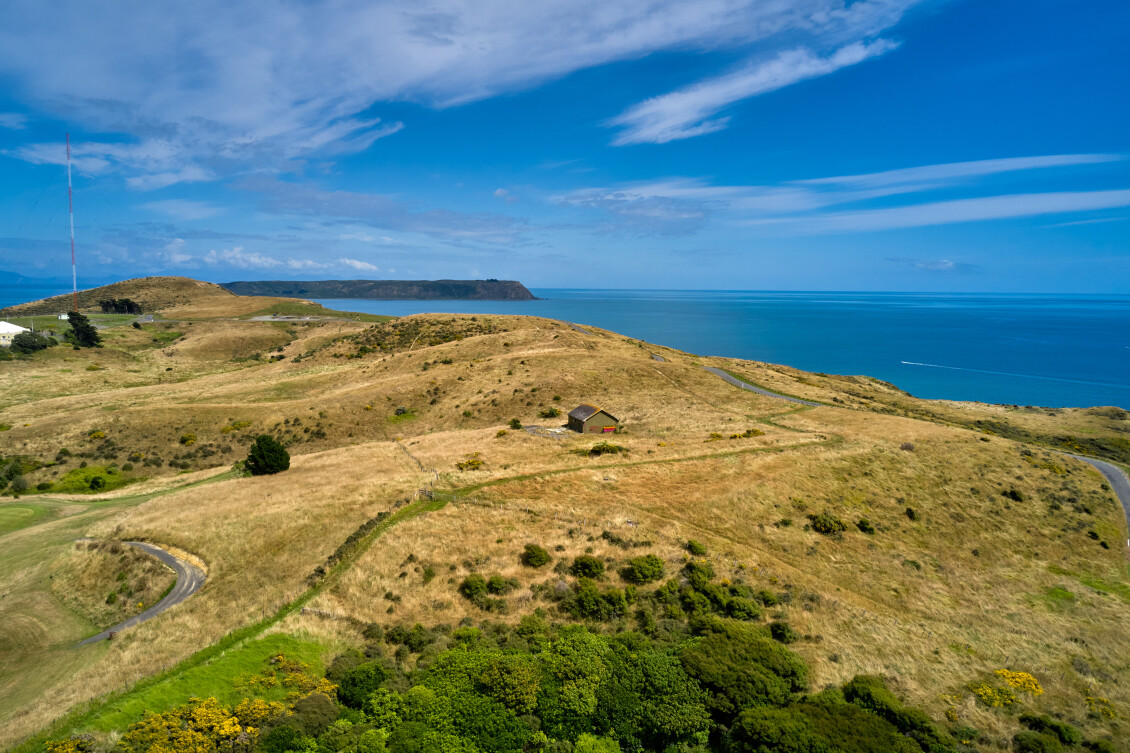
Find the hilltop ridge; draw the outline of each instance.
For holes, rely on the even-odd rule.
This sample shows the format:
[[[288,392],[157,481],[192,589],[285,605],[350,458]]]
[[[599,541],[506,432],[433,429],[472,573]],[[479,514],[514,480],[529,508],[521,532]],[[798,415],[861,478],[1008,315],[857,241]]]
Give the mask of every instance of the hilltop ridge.
[[[333,299],[347,298],[393,300],[536,300],[535,296],[520,282],[508,280],[368,280],[283,281],[242,281],[222,283],[222,287],[236,294],[250,296],[274,296]]]

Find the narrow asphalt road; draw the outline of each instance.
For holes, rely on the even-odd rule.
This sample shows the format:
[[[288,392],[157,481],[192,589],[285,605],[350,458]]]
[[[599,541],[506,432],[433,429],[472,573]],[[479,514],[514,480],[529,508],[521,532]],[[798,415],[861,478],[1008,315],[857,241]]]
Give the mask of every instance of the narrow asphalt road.
[[[721,369],[710,367],[702,367],[707,371],[716,375],[734,386],[766,396],[785,400],[804,405],[816,407],[822,406],[821,403],[814,402],[778,394],[750,384],[734,377]]]
[[[1070,456],[1083,461],[1093,466],[1105,477],[1121,503],[1129,527],[1130,525],[1130,480],[1122,469],[1108,462],[1079,455],[1069,454]],[[1126,543],[1130,546],[1130,540]]]
[[[168,552],[154,545],[142,542],[123,542],[128,545],[138,548],[156,557],[173,569],[177,577],[176,583],[172,590],[156,604],[143,612],[105,631],[84,640],[77,645],[80,647],[110,638],[111,633],[116,633],[141,623],[184,601],[204,584],[206,576],[200,569],[185,561],[179,559]]]

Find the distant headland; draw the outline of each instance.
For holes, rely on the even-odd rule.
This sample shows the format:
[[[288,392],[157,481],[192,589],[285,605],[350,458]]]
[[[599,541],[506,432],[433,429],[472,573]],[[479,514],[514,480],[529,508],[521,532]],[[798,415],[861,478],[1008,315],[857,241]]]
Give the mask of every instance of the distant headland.
[[[333,280],[311,281],[241,281],[221,283],[222,287],[238,295],[251,296],[273,296],[324,299],[436,300],[536,300],[535,296],[519,281],[488,279],[484,280]]]

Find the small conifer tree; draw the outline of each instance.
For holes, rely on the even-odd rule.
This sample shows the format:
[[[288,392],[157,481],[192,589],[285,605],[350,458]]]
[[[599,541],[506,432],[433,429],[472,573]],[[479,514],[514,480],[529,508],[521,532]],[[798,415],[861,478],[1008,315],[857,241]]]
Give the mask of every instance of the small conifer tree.
[[[245,466],[252,475],[264,475],[277,473],[289,469],[290,465],[290,456],[286,449],[277,441],[269,435],[259,435],[249,450],[249,454],[245,462]]]
[[[68,314],[68,322],[70,329],[66,336],[67,340],[78,347],[101,347],[101,338],[98,332],[86,315],[75,311]]]

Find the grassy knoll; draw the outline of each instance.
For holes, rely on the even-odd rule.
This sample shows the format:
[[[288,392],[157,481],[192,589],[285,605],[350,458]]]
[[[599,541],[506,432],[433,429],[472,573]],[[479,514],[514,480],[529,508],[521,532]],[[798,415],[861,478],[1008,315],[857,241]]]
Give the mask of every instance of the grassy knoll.
[[[25,527],[36,524],[49,514],[51,508],[43,505],[22,503],[17,501],[0,504],[0,536]]]
[[[333,310],[309,301],[293,300],[286,300],[247,314],[245,318],[266,316],[332,318],[343,318],[363,322],[383,322],[396,318],[391,316]]]

